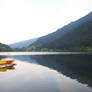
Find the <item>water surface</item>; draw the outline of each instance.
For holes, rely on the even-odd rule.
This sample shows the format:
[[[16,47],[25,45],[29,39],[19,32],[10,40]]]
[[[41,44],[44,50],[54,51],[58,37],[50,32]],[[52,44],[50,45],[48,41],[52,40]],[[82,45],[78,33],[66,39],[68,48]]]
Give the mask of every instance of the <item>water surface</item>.
[[[18,64],[15,66],[15,70],[8,70],[5,72],[0,72],[0,91],[3,92],[92,92],[92,76],[91,71],[92,59],[91,55],[48,55],[40,56],[42,55],[37,56],[33,56],[25,55],[21,56],[21,55],[19,56],[12,56],[2,59],[15,59],[15,63]]]

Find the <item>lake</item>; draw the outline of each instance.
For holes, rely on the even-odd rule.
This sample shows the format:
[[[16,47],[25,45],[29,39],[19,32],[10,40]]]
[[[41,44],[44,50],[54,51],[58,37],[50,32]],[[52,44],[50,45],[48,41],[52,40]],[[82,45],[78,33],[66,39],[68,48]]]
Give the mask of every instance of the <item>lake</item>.
[[[7,57],[2,57],[1,59],[7,60],[12,59],[14,59],[16,64],[13,69],[8,69],[4,71],[0,71],[0,92],[92,92],[92,55],[90,54],[79,54],[71,53],[73,54],[68,53],[60,54],[51,54],[49,55],[45,53],[45,55],[35,53],[37,54],[35,55],[30,54],[26,55],[22,54],[18,55],[19,54],[13,54]]]

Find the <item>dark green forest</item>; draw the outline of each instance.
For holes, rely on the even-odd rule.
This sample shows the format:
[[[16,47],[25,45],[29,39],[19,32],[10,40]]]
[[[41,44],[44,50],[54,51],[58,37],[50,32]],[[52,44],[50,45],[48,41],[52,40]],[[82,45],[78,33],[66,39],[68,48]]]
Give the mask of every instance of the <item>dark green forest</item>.
[[[38,41],[37,41],[31,45],[26,48],[22,48],[25,50],[42,51],[60,51],[65,50],[74,51],[72,50],[77,51],[92,51],[92,12],[87,15],[83,17],[76,21],[64,26],[63,28],[59,29],[55,32],[39,38]]]
[[[0,52],[4,52],[11,51],[13,50],[7,45],[0,43]]]
[[[79,27],[73,30],[67,34],[49,43],[43,44],[40,46],[42,48],[43,47],[51,49],[51,48],[56,49],[62,49],[60,50],[65,49],[77,49],[75,50],[80,49],[85,49],[92,50],[91,46],[92,48],[92,20],[89,21],[85,22],[85,23],[80,25]]]

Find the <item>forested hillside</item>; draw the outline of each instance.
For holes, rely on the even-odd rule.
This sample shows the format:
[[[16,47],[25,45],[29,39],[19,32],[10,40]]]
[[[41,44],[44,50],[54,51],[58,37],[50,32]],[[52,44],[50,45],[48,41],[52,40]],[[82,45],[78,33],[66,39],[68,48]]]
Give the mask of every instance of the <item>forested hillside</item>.
[[[92,12],[82,18],[78,20],[67,25],[53,33],[42,37],[38,39],[39,40],[28,47],[29,48],[35,48],[37,50],[45,48],[46,50],[46,48],[49,49],[57,49],[61,50],[72,49],[78,50],[77,49],[83,50],[84,49],[92,50]]]
[[[52,42],[45,44],[43,44],[39,47],[43,48],[41,47],[50,48],[57,49],[55,48],[60,49],[66,49],[80,47],[92,47],[92,20],[88,21],[87,21],[79,26],[80,27],[76,28],[67,34],[57,39]]]
[[[36,41],[28,46],[29,47],[26,47],[18,49],[18,50],[25,51],[53,51],[72,50],[70,51],[75,50],[75,51],[77,50],[88,51],[92,51],[92,12],[87,15],[83,17],[76,21],[69,23],[71,24],[66,25],[63,27],[52,33],[45,36],[43,36],[37,39],[37,41]]]
[[[7,45],[0,43],[0,52],[4,52],[11,51],[13,50]]]

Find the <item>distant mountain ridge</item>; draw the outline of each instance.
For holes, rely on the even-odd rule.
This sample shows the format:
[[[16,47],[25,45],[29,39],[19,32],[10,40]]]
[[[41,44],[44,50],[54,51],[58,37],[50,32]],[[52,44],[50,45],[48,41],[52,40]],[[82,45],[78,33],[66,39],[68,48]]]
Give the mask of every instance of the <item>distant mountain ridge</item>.
[[[36,39],[32,39],[19,42],[12,44],[8,45],[12,48],[21,48],[26,47],[30,45],[36,41],[37,41],[38,38],[34,38]]]
[[[65,27],[60,28],[54,32],[44,36],[40,37],[34,41],[30,42],[32,41],[30,40],[24,42],[23,40],[23,46],[21,42],[10,45],[13,48],[21,48],[17,50],[26,51],[42,51],[42,49],[44,49],[48,51],[48,49],[59,50],[64,50],[76,48],[83,48],[87,47],[85,48],[89,49],[91,48],[92,50],[92,12],[89,13],[89,14],[81,18],[76,21],[72,22],[67,25],[63,26]],[[28,46],[27,44],[28,43]]]
[[[91,47],[92,45],[92,12],[89,13],[89,14],[85,16],[74,22],[71,22],[71,23],[67,25],[62,28],[59,29],[55,32],[39,38],[37,41],[30,45],[30,48],[34,46],[35,48],[40,49],[44,48],[53,49],[66,49],[78,47]]]
[[[55,32],[52,33],[45,36],[40,37],[37,42],[36,42],[30,45],[38,45],[43,44],[54,41],[55,40],[65,35],[69,32],[73,30],[82,24],[89,20],[92,20],[92,12],[89,13],[89,14],[85,16],[74,22],[69,23],[71,24],[66,25],[63,27],[59,29]]]

